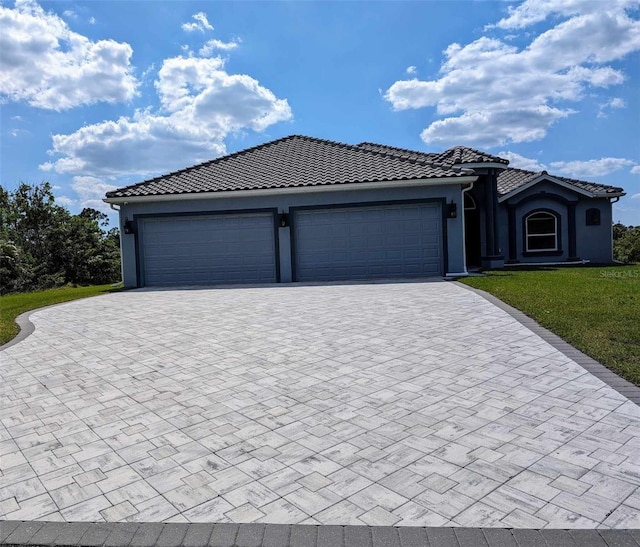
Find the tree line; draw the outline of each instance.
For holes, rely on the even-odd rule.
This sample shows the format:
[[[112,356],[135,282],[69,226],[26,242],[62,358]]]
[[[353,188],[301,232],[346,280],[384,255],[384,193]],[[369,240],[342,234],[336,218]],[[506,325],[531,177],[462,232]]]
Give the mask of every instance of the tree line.
[[[119,282],[121,277],[120,264],[119,233],[116,228],[108,229],[108,216],[93,208],[86,208],[74,216],[63,206],[56,204],[51,186],[47,181],[38,185],[20,184],[16,190],[10,192],[0,186],[0,294],[48,289],[68,284],[87,285]]]
[[[619,261],[626,263],[636,263],[640,262],[640,226],[626,226],[620,223],[616,223],[613,227],[614,253],[614,258]]]

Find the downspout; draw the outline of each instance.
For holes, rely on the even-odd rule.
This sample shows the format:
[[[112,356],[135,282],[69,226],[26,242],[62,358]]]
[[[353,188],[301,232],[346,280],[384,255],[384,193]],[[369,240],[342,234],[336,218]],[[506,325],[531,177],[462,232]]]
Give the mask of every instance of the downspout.
[[[611,229],[610,233],[611,249],[611,262],[613,263],[620,262],[615,260],[614,253],[613,229],[613,208],[611,208],[612,218]],[[609,198],[610,204],[611,205],[615,204],[616,203],[620,200],[620,196],[617,196],[613,198]]]
[[[461,192],[462,198],[462,202],[461,206],[462,212],[462,234],[463,256],[463,272],[457,273],[455,272],[446,274],[447,277],[459,277],[468,276],[468,273],[466,263],[467,258],[466,253],[466,215],[464,207],[465,199],[464,201],[465,193],[469,191],[473,188],[475,182],[471,182],[468,187],[464,188]]]
[[[124,270],[123,249],[123,241],[122,234],[120,231],[120,215],[118,215],[119,240],[120,244],[121,262],[121,283],[124,283]],[[120,208],[114,204],[110,202],[110,208],[115,211],[120,212]]]

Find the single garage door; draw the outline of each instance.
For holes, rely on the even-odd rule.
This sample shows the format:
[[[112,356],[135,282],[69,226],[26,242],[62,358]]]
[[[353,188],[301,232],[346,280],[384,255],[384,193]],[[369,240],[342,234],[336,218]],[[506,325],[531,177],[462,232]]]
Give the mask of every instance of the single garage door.
[[[142,222],[141,261],[143,266],[142,277],[145,286],[158,286],[203,284],[276,282],[276,251],[273,214],[269,213],[229,214],[145,218]]]
[[[443,254],[442,215],[439,203],[416,203],[412,204],[299,210],[294,213],[296,279],[300,281],[406,277],[438,276],[443,274]]]

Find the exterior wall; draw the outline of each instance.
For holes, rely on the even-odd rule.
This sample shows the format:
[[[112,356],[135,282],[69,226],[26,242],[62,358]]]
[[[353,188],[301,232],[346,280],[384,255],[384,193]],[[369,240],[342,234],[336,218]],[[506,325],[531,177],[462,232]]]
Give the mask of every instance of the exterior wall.
[[[123,228],[125,219],[135,220],[136,215],[179,213],[208,212],[230,210],[238,211],[248,209],[277,208],[280,213],[288,213],[290,207],[315,205],[330,205],[335,204],[377,202],[418,199],[445,199],[447,203],[453,202],[457,204],[458,218],[444,220],[446,232],[446,245],[447,272],[465,272],[464,257],[462,216],[463,206],[460,185],[430,186],[367,190],[362,184],[363,188],[355,190],[306,192],[260,196],[222,198],[128,203],[120,206],[120,221],[123,280],[126,287],[137,287],[136,258],[136,236],[132,234],[126,235]],[[280,274],[282,282],[292,282],[290,228],[278,228],[279,242]]]
[[[577,238],[577,252],[579,257],[595,263],[610,263],[613,259],[612,224],[613,226],[612,206],[608,198],[583,198],[578,204],[576,208]],[[588,226],[586,222],[586,211],[594,207],[600,211],[600,225]]]
[[[601,263],[612,262],[612,206],[607,198],[590,198],[550,182],[543,181],[500,204],[499,219],[501,226],[501,241],[508,259],[511,234],[509,232],[509,203],[516,204],[515,213],[515,221],[516,261],[523,263],[548,262],[564,262],[570,258],[569,253],[569,205],[563,201],[575,202],[575,225],[576,255],[578,259]],[[562,253],[542,253],[525,254],[524,227],[524,217],[537,209],[544,209],[556,213],[560,218],[560,247]],[[600,210],[600,224],[595,226],[587,226],[586,219],[587,210],[594,208]],[[560,196],[561,200],[553,196]]]

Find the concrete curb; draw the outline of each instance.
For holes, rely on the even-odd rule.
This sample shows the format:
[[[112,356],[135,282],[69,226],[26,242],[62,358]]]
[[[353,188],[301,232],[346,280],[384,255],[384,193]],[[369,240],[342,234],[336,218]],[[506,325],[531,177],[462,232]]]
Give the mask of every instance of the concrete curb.
[[[0,521],[0,546],[61,547],[71,546],[96,547],[100,546],[143,547],[388,547],[506,547],[531,546],[550,547],[591,546],[610,547],[619,546],[640,547],[640,530],[550,530],[479,528],[452,528],[357,526],[328,526],[261,524],[108,523],[79,523]]]
[[[36,309],[27,311],[17,317],[15,321],[18,325],[20,330],[16,336],[8,342],[1,346],[0,347],[0,351],[7,349],[12,346],[17,344],[25,339],[35,331],[35,327],[28,317],[33,313],[44,308],[38,308]],[[52,307],[51,305],[46,307]]]

